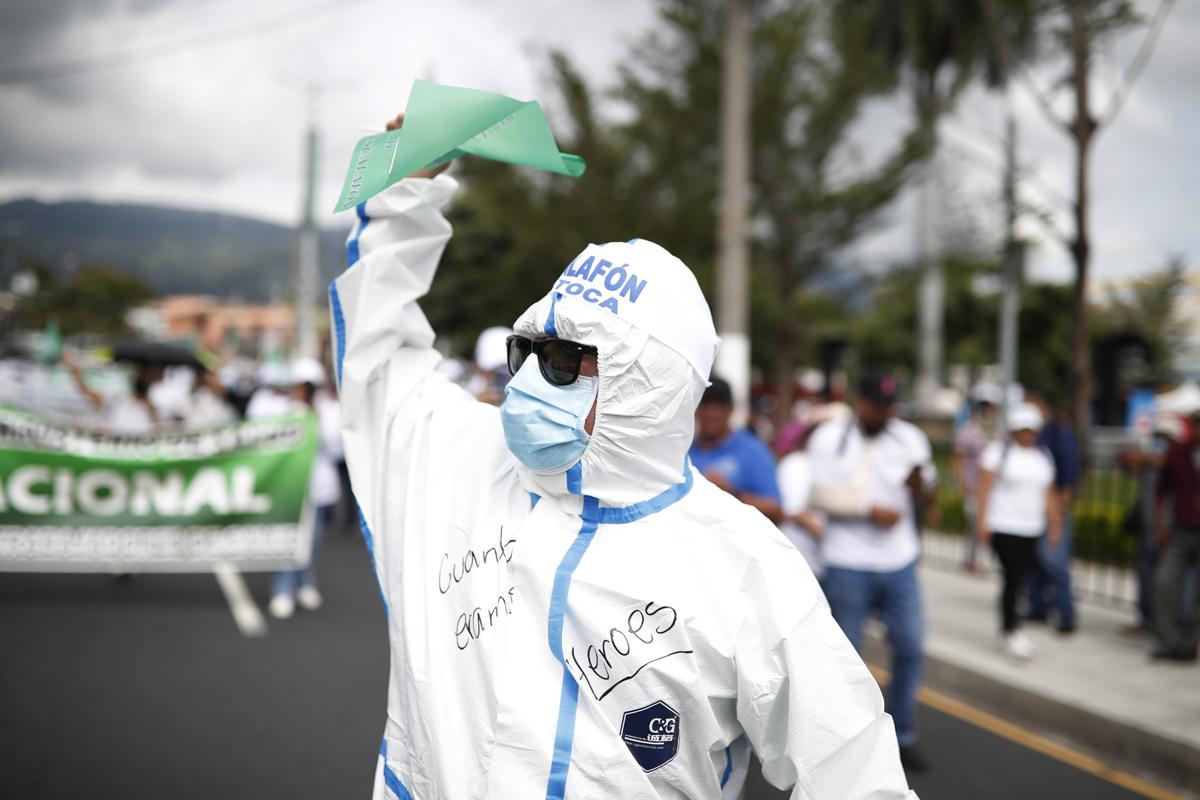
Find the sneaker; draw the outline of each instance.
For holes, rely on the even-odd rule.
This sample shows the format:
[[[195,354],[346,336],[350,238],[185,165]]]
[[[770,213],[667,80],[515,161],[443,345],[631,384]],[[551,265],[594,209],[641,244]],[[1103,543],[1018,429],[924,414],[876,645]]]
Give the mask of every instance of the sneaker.
[[[1164,660],[1188,663],[1197,661],[1197,649],[1185,646],[1167,647],[1160,645],[1155,647],[1151,654],[1151,659],[1158,661]]]
[[[1032,642],[1021,630],[1017,630],[1005,635],[1004,644],[1005,650],[1016,659],[1027,660],[1033,657],[1034,647]]]
[[[310,611],[314,611],[320,608],[324,602],[321,594],[317,588],[313,586],[301,586],[297,593],[297,601],[302,608]]]
[[[929,765],[922,752],[918,749],[916,745],[900,746],[899,753],[901,762],[906,772],[913,773],[923,773],[927,771]]]
[[[294,610],[294,603],[293,599],[290,595],[280,594],[272,597],[269,604],[269,613],[274,617],[278,619],[287,619],[293,616]]]

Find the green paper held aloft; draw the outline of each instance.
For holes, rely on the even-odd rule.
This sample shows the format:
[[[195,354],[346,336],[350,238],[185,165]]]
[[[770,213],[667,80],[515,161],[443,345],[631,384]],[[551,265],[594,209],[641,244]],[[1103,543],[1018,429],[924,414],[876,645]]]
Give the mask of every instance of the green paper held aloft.
[[[537,102],[518,100],[490,92],[441,85],[419,80],[414,83],[405,113],[405,122],[401,129],[364,137],[356,145],[341,195],[334,210],[338,212],[353,208],[422,167],[432,167],[466,154],[576,177],[583,173],[586,165],[581,157],[560,152],[544,114]]]

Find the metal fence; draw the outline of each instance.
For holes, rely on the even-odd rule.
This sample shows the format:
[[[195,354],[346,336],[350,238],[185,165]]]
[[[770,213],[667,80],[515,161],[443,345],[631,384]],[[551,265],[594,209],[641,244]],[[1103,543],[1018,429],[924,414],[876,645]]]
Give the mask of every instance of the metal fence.
[[[1077,597],[1124,607],[1135,605],[1137,598],[1137,584],[1133,566],[1141,535],[1134,512],[1137,496],[1137,478],[1117,465],[1117,455],[1129,441],[1125,429],[1097,429],[1091,443],[1091,462],[1071,512],[1074,521],[1072,575],[1074,592]],[[923,557],[928,564],[947,569],[963,569],[968,546],[962,491],[954,482],[949,443],[935,448],[939,476],[936,524],[923,534]],[[977,560],[986,569],[995,571],[998,567],[989,548],[979,548]]]

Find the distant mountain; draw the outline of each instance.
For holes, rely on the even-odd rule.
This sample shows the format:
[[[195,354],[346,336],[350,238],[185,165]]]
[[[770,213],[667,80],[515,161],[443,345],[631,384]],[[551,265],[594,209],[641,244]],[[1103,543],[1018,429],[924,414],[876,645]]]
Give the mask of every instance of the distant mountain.
[[[19,236],[18,247],[23,260],[44,262],[60,275],[65,261],[112,266],[140,278],[160,294],[200,293],[259,301],[287,298],[294,282],[291,276],[295,238],[294,229],[265,221],[227,214],[157,206],[84,202],[43,203],[32,199],[0,204],[0,231],[7,245],[14,234]],[[324,230],[320,236],[320,261],[324,284],[345,267],[345,230]]]

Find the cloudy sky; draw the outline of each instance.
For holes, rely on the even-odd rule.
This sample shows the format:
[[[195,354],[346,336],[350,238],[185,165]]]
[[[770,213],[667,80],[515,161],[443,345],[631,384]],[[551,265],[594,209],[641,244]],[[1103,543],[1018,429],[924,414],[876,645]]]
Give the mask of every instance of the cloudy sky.
[[[653,0],[609,0],[603,4],[526,0],[506,4],[461,0],[421,3],[393,0],[265,0],[253,4],[221,0],[5,0],[0,27],[0,199],[22,197],[127,200],[226,210],[291,223],[299,215],[301,146],[308,84],[320,89],[314,112],[322,131],[319,209],[333,207],[351,149],[363,126],[376,126],[403,107],[411,80],[420,77],[528,98],[546,97],[545,53],[551,46],[566,49],[594,84],[607,84],[631,42],[656,23]],[[1200,226],[1194,222],[1200,193],[1200,161],[1193,148],[1200,121],[1200,3],[1184,0],[1172,13],[1158,49],[1115,125],[1100,136],[1094,158],[1096,275],[1120,276],[1154,269],[1175,253],[1200,266]],[[973,90],[943,128],[948,145],[938,165],[953,200],[946,212],[955,223],[991,226],[999,215],[989,204],[998,192],[1002,98]],[[1059,214],[1059,227],[1068,229],[1062,200],[1072,183],[1069,140],[1045,121],[1028,93],[1015,94],[1024,162],[1032,177],[1026,183],[1027,198]],[[856,252],[876,263],[904,259],[912,252],[913,202],[905,196]],[[906,120],[900,103],[880,103],[862,123],[856,137],[866,152],[881,151]],[[1139,42],[1137,33],[1119,41],[1103,54],[1096,94],[1104,100]],[[1051,279],[1070,275],[1065,251],[1048,240],[1034,252],[1034,274]],[[1054,78],[1046,69],[1032,77],[1044,87]],[[1158,0],[1138,2],[1149,15]]]

